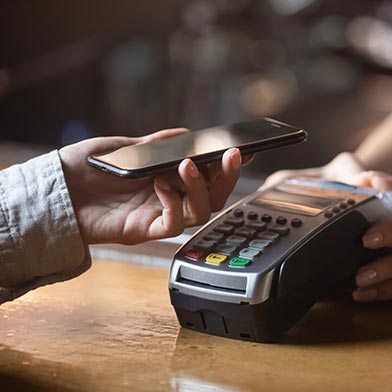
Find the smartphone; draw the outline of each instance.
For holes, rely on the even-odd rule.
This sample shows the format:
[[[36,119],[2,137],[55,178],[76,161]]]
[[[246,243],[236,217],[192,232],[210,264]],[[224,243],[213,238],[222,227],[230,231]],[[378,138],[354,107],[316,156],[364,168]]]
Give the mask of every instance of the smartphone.
[[[268,118],[258,119],[214,127],[202,130],[184,133],[173,137],[150,142],[122,147],[114,151],[100,155],[93,154],[87,158],[89,165],[118,176],[133,179],[156,175],[178,167],[182,160],[189,157],[197,165],[213,162],[221,159],[224,152],[231,147],[238,147],[243,155],[254,153],[307,140],[307,134],[305,130]]]

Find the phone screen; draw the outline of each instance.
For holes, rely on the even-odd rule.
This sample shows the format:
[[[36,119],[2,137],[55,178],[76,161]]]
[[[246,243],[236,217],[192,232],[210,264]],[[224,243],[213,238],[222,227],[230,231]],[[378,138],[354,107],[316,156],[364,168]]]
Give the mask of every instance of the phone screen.
[[[120,176],[131,177],[150,175],[175,167],[185,158],[191,158],[196,163],[204,163],[219,159],[228,148],[237,147],[244,153],[251,153],[276,147],[281,145],[294,143],[306,139],[306,132],[300,129],[274,120],[258,119],[205,129],[181,134],[174,137],[137,145],[127,146],[103,155],[94,155],[88,158],[89,163],[103,170],[112,172]]]

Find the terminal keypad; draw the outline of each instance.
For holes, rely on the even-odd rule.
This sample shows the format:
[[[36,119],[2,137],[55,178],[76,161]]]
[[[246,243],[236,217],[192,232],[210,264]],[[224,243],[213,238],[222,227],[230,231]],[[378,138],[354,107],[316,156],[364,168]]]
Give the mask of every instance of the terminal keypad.
[[[300,218],[296,217],[289,219],[285,216],[273,216],[269,213],[258,214],[253,211],[247,212],[240,208],[236,208],[235,210],[228,214],[217,224],[204,234],[201,240],[195,242],[192,249],[187,250],[184,256],[189,259],[197,262],[201,261],[218,268],[223,265],[227,265],[231,268],[241,269],[249,266],[259,258],[262,258],[266,249],[272,246],[283,237],[289,235],[291,231],[296,229],[301,226],[303,222]],[[203,252],[202,257],[199,252]]]

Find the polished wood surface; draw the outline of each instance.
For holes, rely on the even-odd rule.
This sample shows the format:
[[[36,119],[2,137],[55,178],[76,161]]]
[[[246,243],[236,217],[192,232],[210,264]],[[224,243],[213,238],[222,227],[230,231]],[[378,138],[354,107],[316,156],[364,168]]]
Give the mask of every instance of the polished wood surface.
[[[170,304],[167,287],[168,270],[106,260],[95,260],[92,269],[80,277],[71,281],[38,289],[11,303],[0,306],[0,383],[2,391],[173,391],[177,392],[192,391],[214,392],[233,391],[392,391],[392,308],[390,304],[360,305],[342,299],[319,303],[277,344],[259,344],[225,339],[179,328],[174,312]]]

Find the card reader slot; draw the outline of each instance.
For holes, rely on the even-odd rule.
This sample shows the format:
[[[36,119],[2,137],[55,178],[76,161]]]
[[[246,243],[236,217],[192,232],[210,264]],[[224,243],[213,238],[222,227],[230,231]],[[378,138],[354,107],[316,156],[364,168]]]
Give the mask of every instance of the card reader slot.
[[[231,274],[218,273],[209,269],[202,270],[204,269],[193,268],[186,265],[182,265],[179,269],[177,277],[177,281],[184,280],[198,284],[210,286],[216,288],[225,289],[230,291],[241,292],[245,294],[247,286],[247,277],[236,274],[235,275]]]
[[[183,278],[176,279],[178,283],[186,284],[188,286],[207,289],[217,291],[224,293],[227,293],[244,294],[245,296],[246,290],[237,289],[233,289],[233,288],[229,289],[222,287],[216,286],[209,284],[198,282],[191,280]]]

